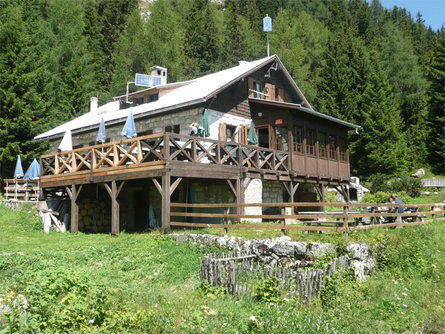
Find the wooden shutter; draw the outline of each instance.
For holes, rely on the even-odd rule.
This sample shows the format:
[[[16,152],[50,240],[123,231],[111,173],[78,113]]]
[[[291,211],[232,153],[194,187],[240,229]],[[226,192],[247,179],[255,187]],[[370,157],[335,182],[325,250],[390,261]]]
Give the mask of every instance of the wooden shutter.
[[[226,139],[226,124],[222,123],[220,124],[219,125],[219,140],[222,141],[226,141],[227,137]]]
[[[268,83],[266,83],[265,86],[265,92],[268,96],[265,97],[267,101],[268,100],[275,100],[275,85]]]
[[[283,102],[284,102],[284,89],[280,88],[278,88],[278,101]]]
[[[250,97],[254,97],[254,93],[251,91],[249,90],[253,90],[255,89],[254,84],[254,79],[250,77],[248,77],[248,90],[249,88],[248,95]]]

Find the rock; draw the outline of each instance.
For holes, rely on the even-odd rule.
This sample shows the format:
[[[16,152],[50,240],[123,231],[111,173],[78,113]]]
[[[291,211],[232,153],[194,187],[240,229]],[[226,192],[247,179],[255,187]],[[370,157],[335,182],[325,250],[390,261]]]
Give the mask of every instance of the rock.
[[[289,242],[282,242],[275,244],[272,249],[272,252],[278,256],[281,257],[294,257],[295,252],[293,243]]]
[[[357,260],[364,260],[371,256],[371,251],[369,245],[365,244],[350,244],[347,248],[347,250],[351,252],[352,259]]]
[[[371,273],[375,265],[375,260],[371,257],[364,261],[355,260],[351,261],[351,265],[354,269],[354,272],[357,280],[361,282],[362,281],[366,280],[366,279]]]
[[[306,256],[307,250],[307,244],[304,242],[293,242],[294,246],[294,248],[295,256],[299,257]]]
[[[333,254],[335,257],[336,252],[336,248],[335,245],[326,243],[313,243],[309,245],[308,253],[314,257],[316,258],[329,253],[329,254]]]
[[[176,243],[180,244],[184,243],[188,241],[188,236],[185,234],[178,234],[180,235],[176,235]]]
[[[413,174],[410,175],[413,177],[421,177],[425,175],[425,171],[422,167],[421,169],[419,169]]]

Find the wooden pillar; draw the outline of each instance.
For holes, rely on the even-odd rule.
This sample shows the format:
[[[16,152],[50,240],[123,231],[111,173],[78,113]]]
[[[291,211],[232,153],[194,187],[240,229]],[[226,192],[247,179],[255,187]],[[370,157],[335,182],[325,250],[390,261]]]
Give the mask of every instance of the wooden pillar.
[[[79,208],[77,203],[77,199],[79,195],[82,188],[82,185],[76,185],[74,184],[70,186],[72,187],[67,186],[66,189],[67,193],[71,200],[71,213],[70,228],[70,232],[75,233],[79,232],[78,231],[78,222]]]
[[[154,178],[152,180],[154,184],[159,192],[161,196],[162,201],[161,214],[161,226],[163,231],[167,233],[170,229],[170,226],[171,196],[175,190],[182,180],[179,176],[172,184],[171,179],[171,171],[166,171],[162,173],[162,177],[161,184]]]
[[[111,184],[103,183],[111,199],[111,231],[112,235],[118,235],[120,231],[120,206],[117,198],[125,183],[125,181],[120,182],[112,180]]]
[[[162,190],[161,194],[162,200],[162,230],[167,233],[170,229],[170,199],[171,191],[170,193],[171,176],[170,172],[166,171],[168,172],[163,172],[162,177]]]
[[[244,203],[244,186],[243,179],[239,177],[237,179],[233,181],[229,179],[226,180],[235,198],[235,200],[236,204],[240,204]],[[243,209],[245,208],[242,207],[237,207],[236,210],[236,214],[238,215],[242,215],[244,211]],[[233,220],[236,222],[240,221],[240,217]]]

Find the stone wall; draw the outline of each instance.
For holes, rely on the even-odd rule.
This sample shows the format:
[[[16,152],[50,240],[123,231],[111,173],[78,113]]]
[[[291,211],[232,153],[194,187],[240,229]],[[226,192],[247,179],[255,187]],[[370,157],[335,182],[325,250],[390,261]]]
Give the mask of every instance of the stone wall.
[[[203,107],[180,111],[175,113],[168,113],[149,118],[139,119],[135,116],[135,120],[136,132],[141,133],[150,130],[154,133],[161,133],[165,132],[165,127],[169,126],[180,125],[180,134],[185,135],[190,135],[190,130],[189,125],[194,122],[201,123]],[[250,119],[240,117],[209,109],[208,114],[210,126],[210,139],[219,140],[219,123],[225,123],[237,127],[236,134],[236,138],[238,138],[238,132],[241,126],[245,126],[250,124]],[[81,145],[88,146],[90,142],[95,142],[99,126],[97,123],[97,128],[79,133],[73,133],[72,138],[72,142],[73,146]],[[106,134],[110,141],[117,141],[125,139],[121,134],[125,121],[124,119],[121,123],[111,126],[106,126]],[[62,133],[59,138],[50,141],[50,152],[55,153],[64,135]]]
[[[175,238],[177,243],[183,243],[185,242],[206,244],[224,247],[231,251],[240,251],[250,253],[257,255],[257,260],[265,264],[273,266],[279,264],[289,268],[304,267],[309,267],[313,264],[314,260],[326,254],[331,254],[334,258],[340,255],[335,245],[327,243],[310,243],[298,241],[293,241],[287,236],[274,239],[263,239],[245,240],[241,238],[222,236],[224,237],[202,234],[172,234],[171,237]],[[358,280],[364,280],[371,274],[376,262],[371,250],[367,244],[362,244],[352,243],[347,248],[351,262]]]

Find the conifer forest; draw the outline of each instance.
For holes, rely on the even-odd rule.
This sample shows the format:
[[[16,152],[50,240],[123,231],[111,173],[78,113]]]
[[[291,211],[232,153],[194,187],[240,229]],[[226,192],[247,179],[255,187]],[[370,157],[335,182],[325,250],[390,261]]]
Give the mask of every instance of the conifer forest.
[[[396,176],[424,167],[438,174],[445,174],[445,26],[438,32],[426,26],[420,14],[412,13],[415,19],[403,8],[384,9],[378,0],[221,0],[217,1],[195,0],[0,0],[0,177],[11,179],[18,154],[25,161],[30,162],[48,150],[48,143],[35,143],[33,137],[88,111],[90,97],[97,96],[100,104],[110,101],[113,96],[125,94],[127,81],[133,81],[135,73],[150,73],[150,67],[156,65],[168,68],[170,82],[190,79],[237,65],[239,60],[252,61],[266,56],[266,35],[262,30],[262,18],[268,14],[273,20],[273,30],[270,34],[270,53],[278,55],[314,109],[361,126],[361,133],[350,133],[351,174],[367,179],[377,174]]]

